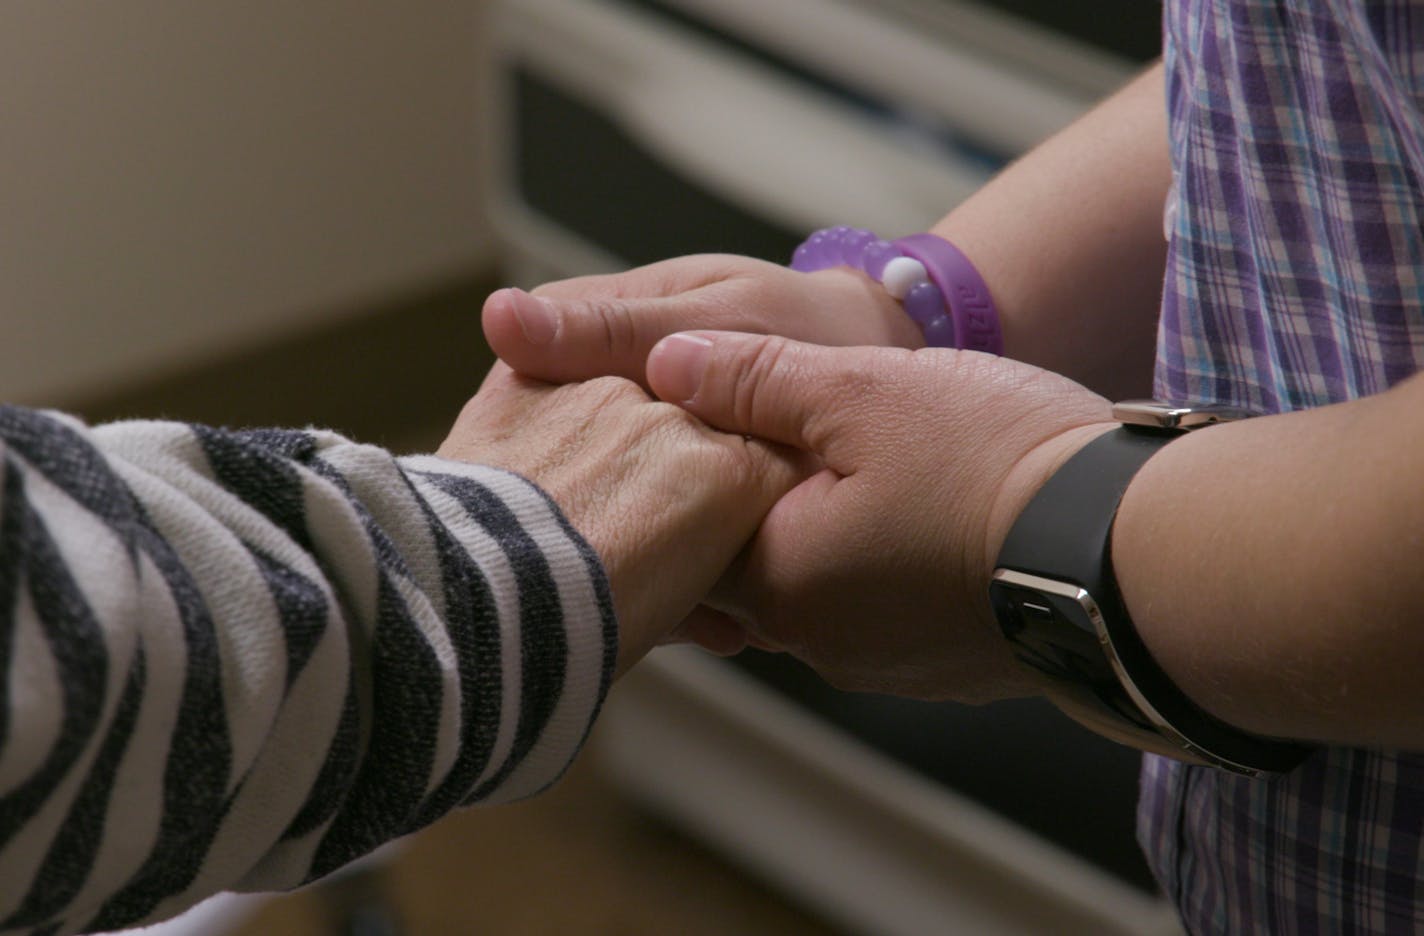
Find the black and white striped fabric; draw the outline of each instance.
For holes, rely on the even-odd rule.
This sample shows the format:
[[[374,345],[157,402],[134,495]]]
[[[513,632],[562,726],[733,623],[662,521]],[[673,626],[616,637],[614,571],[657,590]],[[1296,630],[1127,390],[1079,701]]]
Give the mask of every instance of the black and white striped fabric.
[[[288,889],[318,877],[467,803],[504,801],[533,794],[556,780],[579,748],[611,680],[618,638],[607,583],[596,555],[539,489],[507,472],[424,456],[403,458],[320,431],[227,431],[170,422],[127,422],[92,429],[59,414],[0,406],[0,933],[60,933],[110,929],[171,917],[216,891]]]

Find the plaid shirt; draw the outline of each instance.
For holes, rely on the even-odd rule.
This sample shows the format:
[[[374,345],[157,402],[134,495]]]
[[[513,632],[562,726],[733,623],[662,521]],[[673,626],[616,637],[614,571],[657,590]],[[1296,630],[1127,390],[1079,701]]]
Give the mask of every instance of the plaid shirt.
[[[1424,349],[1424,9],[1386,0],[1168,0],[1164,31],[1171,147],[1176,178],[1167,210],[1169,246],[1157,367],[1157,394],[1169,398],[1234,403],[1269,413],[1318,406],[1380,392],[1420,370]],[[1424,932],[1424,754],[1328,748],[1288,775],[1258,782],[1149,756],[1143,766],[1138,834],[1155,872],[1192,932],[1375,933]]]

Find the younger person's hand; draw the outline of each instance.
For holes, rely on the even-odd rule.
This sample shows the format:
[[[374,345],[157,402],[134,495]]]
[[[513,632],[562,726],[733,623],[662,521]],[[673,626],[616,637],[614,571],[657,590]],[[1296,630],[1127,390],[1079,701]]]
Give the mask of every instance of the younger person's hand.
[[[1109,402],[1063,377],[1007,359],[944,349],[825,348],[774,337],[700,331],[671,337],[656,346],[646,366],[656,395],[731,433],[746,433],[814,454],[825,467],[790,491],[772,508],[749,551],[711,603],[745,623],[758,638],[790,651],[841,687],[917,697],[982,701],[1037,691],[1037,682],[1014,661],[994,621],[987,594],[992,567],[1013,520],[1052,472],[1088,441],[1112,427]],[[701,608],[683,632],[694,634],[716,618]]]
[[[660,262],[615,275],[583,277],[544,285],[533,291],[500,290],[484,304],[483,323],[486,336],[496,354],[521,374],[559,383],[615,374],[643,383],[645,360],[655,344],[669,333],[697,329],[729,330],[780,335],[817,344],[922,347],[921,331],[882,287],[858,271],[842,267],[808,274],[752,258],[730,255],[694,255]]]

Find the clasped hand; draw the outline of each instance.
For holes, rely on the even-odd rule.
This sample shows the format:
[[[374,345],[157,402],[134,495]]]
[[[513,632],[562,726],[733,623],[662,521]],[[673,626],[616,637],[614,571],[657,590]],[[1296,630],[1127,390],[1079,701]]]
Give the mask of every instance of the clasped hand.
[[[492,296],[484,309],[485,332],[498,355],[527,377],[568,382],[621,374],[622,397],[637,392],[633,380],[666,403],[655,412],[687,440],[713,438],[671,415],[685,413],[725,433],[698,445],[725,466],[735,450],[737,483],[714,494],[695,452],[679,452],[676,484],[642,461],[668,457],[669,447],[607,452],[626,466],[626,487],[603,495],[620,497],[629,512],[592,510],[591,539],[607,538],[615,592],[628,539],[654,531],[637,508],[645,496],[678,509],[683,498],[707,500],[699,523],[657,531],[673,565],[705,591],[666,608],[691,612],[682,629],[693,636],[723,633],[729,615],[757,641],[803,658],[835,686],[919,697],[983,701],[1037,691],[1032,674],[1012,660],[998,632],[987,601],[987,583],[1000,545],[1021,508],[1056,467],[1111,424],[1108,402],[1065,378],[1015,361],[969,352],[920,348],[914,325],[877,285],[849,270],[804,274],[746,258],[706,256],[676,259],[614,276],[582,278],[542,287],[532,295],[508,289]],[[751,533],[757,519],[761,525],[735,564],[733,539]],[[729,569],[713,589],[716,562]],[[607,428],[596,420],[584,430],[591,436]],[[603,523],[633,528],[601,532]],[[579,525],[577,498],[568,510]]]

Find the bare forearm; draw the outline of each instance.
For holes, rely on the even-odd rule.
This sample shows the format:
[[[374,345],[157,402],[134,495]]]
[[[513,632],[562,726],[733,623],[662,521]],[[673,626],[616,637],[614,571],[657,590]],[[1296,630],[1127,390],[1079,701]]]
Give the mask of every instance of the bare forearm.
[[[1424,470],[1424,378],[1417,377],[1385,394],[1341,405],[1212,428],[1175,442],[1147,464],[1128,490],[1114,528],[1113,561],[1129,610],[1153,654],[1190,697],[1226,722],[1264,734],[1357,744],[1424,749],[1424,693],[1419,690],[1424,644],[1424,578],[1417,569],[1424,536],[1424,500],[1419,493]]]
[[[1070,376],[1110,398],[1146,395],[1150,387],[1156,324],[1165,256],[1161,211],[1170,184],[1162,69],[1159,64],[1013,165],[943,219],[933,230],[964,249],[988,282],[1001,315],[1009,356]]]

